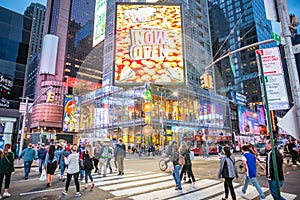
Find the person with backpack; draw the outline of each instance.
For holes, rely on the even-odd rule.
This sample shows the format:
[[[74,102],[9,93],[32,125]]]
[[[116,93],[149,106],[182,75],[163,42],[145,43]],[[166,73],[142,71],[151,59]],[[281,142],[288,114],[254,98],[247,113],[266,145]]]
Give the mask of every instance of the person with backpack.
[[[45,144],[42,144],[39,149],[38,151],[39,167],[39,173],[42,174],[42,168],[43,168],[46,156],[46,153]]]
[[[57,167],[57,155],[55,151],[55,146],[53,145],[51,145],[47,154],[46,155],[45,162],[45,166],[47,174],[47,181],[48,179],[47,187],[51,187],[53,182],[54,177],[54,173]]]
[[[4,198],[9,197],[12,195],[8,192],[11,179],[11,174],[15,171],[14,164],[14,154],[15,153],[11,152],[11,145],[9,144],[5,144],[3,150],[0,150],[0,191],[0,199],[2,198],[1,195],[2,184],[5,175],[5,184],[3,196]]]
[[[169,152],[172,152],[170,160],[173,163],[174,169],[172,173],[174,180],[176,185],[175,190],[182,190],[181,182],[180,177],[180,171],[182,167],[183,163],[179,163],[179,159],[180,155],[178,149],[177,143],[174,143],[172,146],[173,149]]]
[[[190,150],[189,150],[187,145],[184,141],[180,147],[180,154],[184,156],[185,160],[185,163],[183,167],[182,168],[180,175],[180,180],[182,180],[183,174],[185,173],[189,174],[188,175],[189,180],[185,183],[192,183],[194,187],[195,185],[195,180],[196,182],[192,169],[192,165],[190,155]]]
[[[19,159],[23,158],[24,166],[24,175],[25,173],[24,179],[26,180],[28,179],[31,168],[32,162],[38,158],[36,152],[32,147],[32,145],[33,144],[29,143],[27,148],[22,151],[18,159],[21,160]]]
[[[124,144],[122,143],[122,139],[119,139],[119,143],[116,146],[115,150],[114,154],[115,152],[115,157],[117,157],[118,168],[119,172],[118,175],[124,175],[124,160],[126,156],[126,148]]]
[[[108,148],[106,144],[104,142],[100,150],[100,158],[99,162],[100,164],[99,169],[99,173],[101,176],[102,168],[103,166],[103,177],[106,177],[106,170],[107,166],[106,168],[108,157]]]
[[[236,200],[236,196],[232,182],[234,178],[238,178],[237,168],[236,167],[235,163],[235,159],[232,155],[229,147],[224,147],[224,151],[225,155],[222,155],[220,161],[220,166],[218,174],[218,178],[224,178],[225,180],[224,184],[225,192],[225,198],[222,198],[222,200],[227,200],[229,195],[229,189],[231,194],[232,200]]]
[[[89,178],[92,184],[91,183],[91,187],[90,191],[92,191],[94,187],[94,183],[93,179],[92,174],[91,174],[94,167],[93,164],[93,160],[94,154],[92,146],[89,144],[87,145],[86,146],[86,150],[84,155],[83,164],[84,162],[85,178],[85,189],[88,189],[88,178]]]

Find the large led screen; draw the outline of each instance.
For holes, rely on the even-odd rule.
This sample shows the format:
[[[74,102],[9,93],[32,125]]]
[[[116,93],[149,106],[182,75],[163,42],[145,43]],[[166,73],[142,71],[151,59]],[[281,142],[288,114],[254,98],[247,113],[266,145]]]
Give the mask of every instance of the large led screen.
[[[64,109],[63,128],[63,132],[78,132],[79,126],[80,107],[80,101],[79,97],[71,95],[66,95],[64,103]]]
[[[106,15],[106,1],[108,0],[96,0],[95,11],[94,27],[93,42],[93,47],[97,45],[99,43],[104,40],[105,36]]]
[[[116,6],[116,29],[115,52],[114,75],[114,85],[141,85],[147,82],[151,82],[166,85],[179,85],[185,83],[185,78],[182,29],[181,9],[180,5],[134,4],[118,3]]]

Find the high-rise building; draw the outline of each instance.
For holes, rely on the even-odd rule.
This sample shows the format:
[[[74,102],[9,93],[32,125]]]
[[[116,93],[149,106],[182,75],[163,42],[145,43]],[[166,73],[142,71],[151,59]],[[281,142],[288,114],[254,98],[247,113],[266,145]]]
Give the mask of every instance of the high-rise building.
[[[32,19],[26,16],[19,14],[7,9],[0,7],[0,47],[1,45],[0,54],[0,123],[2,127],[0,134],[5,141],[12,144],[16,144],[17,136],[18,135],[19,119],[20,115],[19,110],[20,103],[23,92],[25,73],[29,49],[30,35]]]
[[[36,86],[36,97],[42,94],[48,88],[52,86],[52,90],[55,94],[53,102],[46,102],[47,98],[47,93],[43,94],[33,109],[31,128],[35,129],[39,127],[46,128],[43,130],[61,132],[62,128],[63,108],[64,98],[66,94],[73,94],[77,95],[81,93],[85,93],[100,87],[102,78],[102,43],[93,47],[93,31],[95,4],[95,0],[66,0],[62,1],[58,0],[48,0],[43,35],[49,34],[58,37],[58,42],[56,62],[53,73],[48,73],[44,71],[39,73]],[[43,49],[40,56],[43,61]]]
[[[38,66],[40,59],[40,53],[42,40],[44,23],[45,19],[46,8],[44,5],[37,3],[31,3],[31,5],[27,7],[26,11],[24,12],[24,16],[29,16],[32,20],[32,25],[29,50],[28,56],[28,60],[26,72],[25,87],[24,93],[23,97],[29,97],[30,99],[34,99],[35,95],[35,87],[37,79],[38,71]]]
[[[29,57],[29,61],[34,57],[36,53],[40,51],[41,47],[43,32],[44,23],[45,19],[46,8],[44,5],[37,3],[31,3],[31,5],[27,7],[27,8],[24,13],[24,16],[28,16],[28,17],[32,18],[32,28],[30,42]]]
[[[265,9],[263,0],[209,0],[209,10],[211,34],[213,54],[214,60],[229,52],[254,43],[266,40],[271,39],[272,26],[270,21],[266,19]],[[229,94],[230,90],[233,90],[245,95],[248,101],[248,106],[253,106],[262,102],[262,94],[258,76],[258,69],[256,59],[255,50],[262,48],[274,47],[277,43],[270,43],[262,45],[255,46],[231,55],[229,60],[229,58],[224,59],[217,63],[215,72],[216,76],[216,80],[223,80],[215,82],[218,93]]]

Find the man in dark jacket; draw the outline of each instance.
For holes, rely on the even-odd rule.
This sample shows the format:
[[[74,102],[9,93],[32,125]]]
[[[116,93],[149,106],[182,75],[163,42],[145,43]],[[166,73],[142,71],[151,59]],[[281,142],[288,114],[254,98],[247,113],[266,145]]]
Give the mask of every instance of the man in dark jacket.
[[[45,144],[42,144],[39,149],[38,151],[39,167],[39,173],[42,174],[42,168],[44,165],[45,160],[46,156],[46,153]]]
[[[119,172],[118,175],[124,175],[124,159],[126,156],[126,148],[124,144],[122,143],[122,139],[119,139],[119,143],[116,146],[115,150],[114,154],[115,152],[115,157],[117,158],[118,168]]]
[[[274,200],[278,200],[279,199],[277,193],[276,183],[275,179],[273,163],[272,158],[273,154],[270,140],[267,140],[266,143],[266,149],[268,152],[267,156],[266,169],[266,176],[268,180],[270,190],[271,194],[272,195]],[[283,185],[284,178],[282,165],[283,161],[282,157],[279,151],[275,148],[277,165],[277,169],[279,177],[279,182],[281,188]],[[281,200],[285,200],[282,196],[281,199]]]

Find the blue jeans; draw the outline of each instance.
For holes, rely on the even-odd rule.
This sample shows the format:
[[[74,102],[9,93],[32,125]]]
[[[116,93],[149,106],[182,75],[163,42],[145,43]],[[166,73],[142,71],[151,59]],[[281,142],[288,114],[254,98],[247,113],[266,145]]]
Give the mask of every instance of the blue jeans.
[[[176,184],[180,190],[181,188],[182,190],[181,184],[180,175],[179,171],[180,173],[181,167],[180,165],[175,165],[174,168],[174,170],[172,174]]]
[[[88,179],[89,177],[92,183],[93,181],[93,179],[91,174],[92,170],[85,170],[85,183],[88,183]]]
[[[264,199],[265,197],[265,196],[258,182],[257,181],[256,177],[251,178],[248,176],[246,176],[246,177],[243,188],[242,187],[242,192],[245,194],[248,187],[250,181],[251,181],[254,187],[255,187],[259,194],[261,199]]]
[[[274,200],[278,200],[279,199],[277,193],[276,181],[274,180],[268,180],[270,191],[271,195],[272,195]],[[283,181],[279,181],[280,187],[284,186],[283,185]],[[281,196],[281,200],[285,200],[286,199]]]
[[[112,169],[110,161],[111,161],[111,158],[108,158],[107,160],[106,169],[109,168],[110,169],[110,173],[112,173]]]
[[[46,165],[44,165],[45,160],[39,159],[39,173],[42,173],[42,167]]]
[[[61,164],[60,167],[60,175],[61,177],[65,174],[64,173],[66,166],[65,164]]]
[[[24,165],[25,179],[29,179],[28,178],[30,172],[31,166],[33,161],[24,161]]]

